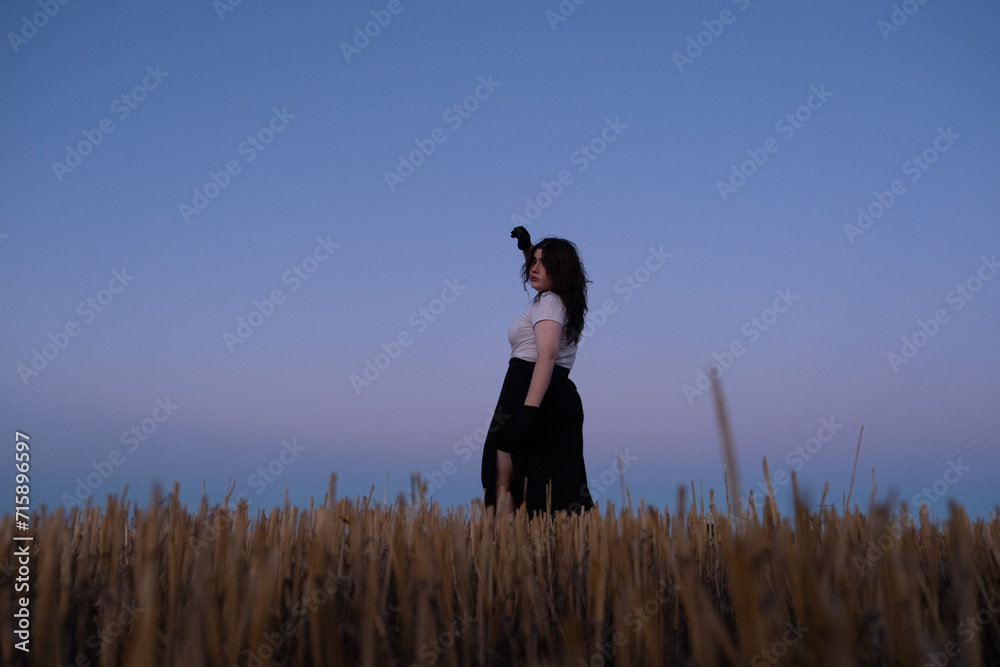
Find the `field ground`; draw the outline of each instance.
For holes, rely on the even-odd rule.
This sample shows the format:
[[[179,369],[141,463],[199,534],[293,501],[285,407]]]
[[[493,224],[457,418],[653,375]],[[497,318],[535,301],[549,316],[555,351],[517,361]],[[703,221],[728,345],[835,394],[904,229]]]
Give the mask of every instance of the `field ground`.
[[[13,514],[0,520],[0,564],[5,574],[0,594],[0,656],[4,665],[169,665],[230,667],[234,665],[598,665],[1000,665],[1000,517],[970,521],[960,506],[951,505],[949,519],[937,523],[877,505],[861,511],[811,511],[797,501],[794,516],[780,517],[770,497],[740,513],[715,506],[713,497],[686,500],[681,489],[675,515],[643,507],[529,518],[522,511],[494,531],[492,515],[479,504],[445,511],[416,493],[387,507],[362,498],[337,500],[333,476],[322,506],[275,508],[249,517],[246,506],[202,505],[193,514],[157,489],[147,509],[111,496],[106,507],[35,515],[29,573],[30,653],[16,649],[18,548]]]

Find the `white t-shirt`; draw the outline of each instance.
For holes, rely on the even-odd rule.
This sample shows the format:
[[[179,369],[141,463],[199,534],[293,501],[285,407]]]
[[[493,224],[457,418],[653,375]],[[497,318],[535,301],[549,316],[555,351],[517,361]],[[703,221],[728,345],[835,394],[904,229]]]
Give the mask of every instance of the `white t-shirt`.
[[[556,362],[560,366],[571,369],[574,362],[577,350],[577,344],[570,345],[567,339],[566,325],[567,321],[565,307],[560,297],[551,291],[544,291],[537,303],[533,301],[529,307],[508,329],[508,338],[512,350],[511,357],[517,357],[530,362],[538,362],[538,352],[535,341],[534,326],[540,320],[553,320],[563,325]]]

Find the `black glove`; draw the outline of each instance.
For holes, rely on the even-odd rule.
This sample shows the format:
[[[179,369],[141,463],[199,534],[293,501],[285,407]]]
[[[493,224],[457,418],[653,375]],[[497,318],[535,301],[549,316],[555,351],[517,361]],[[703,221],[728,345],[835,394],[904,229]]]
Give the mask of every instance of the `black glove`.
[[[511,233],[511,238],[516,238],[518,241],[517,246],[519,250],[531,250],[532,245],[529,232],[522,226],[518,226],[513,229]]]
[[[531,406],[523,405],[516,419],[514,426],[514,442],[517,444],[527,444],[532,442],[538,438],[540,434],[540,408],[535,406]]]

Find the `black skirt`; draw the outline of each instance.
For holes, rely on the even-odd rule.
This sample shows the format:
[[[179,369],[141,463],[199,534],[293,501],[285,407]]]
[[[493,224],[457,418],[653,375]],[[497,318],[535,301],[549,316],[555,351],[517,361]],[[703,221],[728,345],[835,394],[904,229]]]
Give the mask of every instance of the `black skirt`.
[[[529,389],[535,363],[513,357],[510,361],[483,450],[482,477],[485,505],[489,507],[496,505],[497,451],[509,451],[514,471],[511,493],[516,507],[525,504],[530,515],[547,509],[547,487],[551,484],[551,510],[575,512],[594,507],[587,483],[583,452],[583,408],[576,386],[569,378],[569,370],[559,365],[554,366],[550,382],[540,406],[540,434],[536,441],[519,442],[514,439],[514,425]]]

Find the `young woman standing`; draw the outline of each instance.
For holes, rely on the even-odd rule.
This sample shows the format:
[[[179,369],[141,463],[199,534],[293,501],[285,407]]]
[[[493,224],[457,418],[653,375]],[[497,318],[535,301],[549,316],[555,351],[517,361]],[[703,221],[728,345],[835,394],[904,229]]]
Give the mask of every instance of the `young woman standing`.
[[[486,507],[497,507],[497,515],[508,514],[523,503],[530,515],[545,510],[578,512],[594,506],[587,484],[583,452],[583,407],[575,385],[568,376],[574,362],[587,308],[587,277],[575,245],[565,239],[547,238],[532,246],[528,232],[521,226],[511,231],[526,259],[521,272],[522,284],[529,284],[538,292],[529,307],[509,328],[508,335],[512,353],[483,453],[482,478]]]

